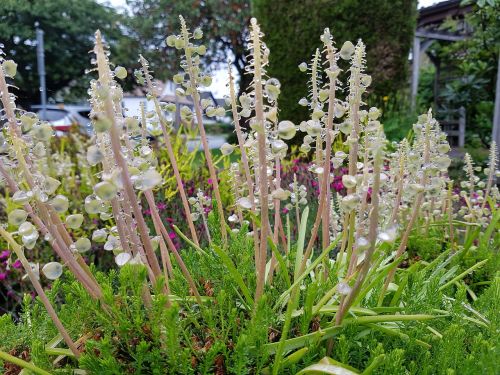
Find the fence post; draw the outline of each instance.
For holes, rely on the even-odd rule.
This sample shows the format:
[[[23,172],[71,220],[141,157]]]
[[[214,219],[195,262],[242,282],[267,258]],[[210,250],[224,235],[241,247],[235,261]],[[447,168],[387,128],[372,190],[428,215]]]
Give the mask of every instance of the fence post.
[[[459,126],[459,130],[458,147],[463,148],[465,144],[465,134],[466,122],[465,109],[463,106],[459,108],[459,123],[458,121]]]

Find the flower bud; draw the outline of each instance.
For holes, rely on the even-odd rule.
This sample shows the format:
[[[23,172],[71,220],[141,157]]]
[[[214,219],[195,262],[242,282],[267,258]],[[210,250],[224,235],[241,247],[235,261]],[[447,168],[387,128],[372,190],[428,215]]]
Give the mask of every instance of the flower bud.
[[[5,75],[11,78],[14,78],[17,72],[17,64],[12,60],[6,60],[2,63],[2,67],[4,71]]]
[[[57,262],[48,262],[42,269],[42,271],[46,278],[50,280],[55,280],[59,278],[62,274],[63,270],[63,268],[61,264]]]
[[[128,263],[131,259],[131,254],[129,253],[123,252],[116,255],[115,259],[115,263],[120,267],[121,267]]]
[[[8,213],[8,223],[14,226],[19,226],[26,221],[28,215],[27,212],[21,209],[15,209]]]
[[[344,210],[348,212],[354,210],[358,204],[360,199],[357,195],[351,194],[342,198],[341,205]]]
[[[196,39],[201,39],[203,36],[203,32],[200,28],[196,28],[193,32],[193,38]]]
[[[74,229],[78,229],[82,225],[84,218],[82,214],[75,214],[67,216],[66,220],[66,224],[68,227],[69,228]]]
[[[241,208],[246,209],[250,209],[252,208],[252,204],[249,198],[245,197],[244,197],[237,199],[237,203]]]
[[[104,229],[98,229],[94,231],[92,235],[92,241],[100,243],[105,242],[107,237],[107,231]]]
[[[104,116],[99,116],[94,119],[93,126],[94,124],[94,130],[98,133],[102,133],[107,131],[111,128],[112,124],[111,120]]]
[[[94,145],[92,145],[88,148],[87,153],[87,159],[88,163],[92,166],[94,166],[103,161],[104,157],[104,155],[101,151],[98,146]]]
[[[122,80],[126,78],[127,76],[127,71],[124,67],[120,66],[117,66],[114,71],[115,75],[117,78]]]
[[[34,227],[32,223],[25,221],[19,226],[18,233],[22,236],[27,236],[32,235],[35,231],[36,233],[36,228]]]
[[[51,204],[55,211],[59,213],[63,213],[67,211],[69,206],[69,202],[67,197],[62,195],[57,195],[52,199]]]
[[[355,176],[347,175],[343,175],[342,178],[342,182],[344,186],[348,189],[354,188],[356,186],[357,182],[357,180]]]
[[[83,238],[79,238],[74,244],[75,249],[80,253],[83,253],[88,251],[91,247],[91,243],[89,239],[85,237],[81,237]]]
[[[224,143],[220,148],[222,155],[227,156],[231,154],[234,150],[235,147],[232,145],[228,143]]]
[[[340,53],[339,53],[341,58],[344,60],[349,60],[354,53],[355,49],[355,48],[352,42],[348,41],[346,41],[341,48]]]
[[[291,121],[285,120],[286,121],[281,121],[278,125],[278,135],[280,138],[288,140],[293,138],[296,134],[296,130],[295,126]]]
[[[111,200],[116,196],[117,192],[117,187],[113,184],[109,182],[105,181],[99,183],[94,186],[94,191],[99,198],[105,201]]]

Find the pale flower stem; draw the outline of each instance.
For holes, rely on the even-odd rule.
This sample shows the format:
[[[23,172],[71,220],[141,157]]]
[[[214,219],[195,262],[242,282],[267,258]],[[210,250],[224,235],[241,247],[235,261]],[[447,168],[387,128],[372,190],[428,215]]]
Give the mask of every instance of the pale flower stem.
[[[128,237],[126,228],[129,226],[124,225],[124,221],[121,212],[118,201],[117,199],[112,199],[111,204],[113,215],[115,219],[120,240],[120,243],[124,252],[133,254],[129,245]]]
[[[110,201],[113,215],[116,222],[121,246],[122,246],[123,251],[136,255],[131,249],[135,247],[138,253],[143,253],[143,250],[136,238],[132,238],[134,232],[127,221],[122,215],[122,206],[119,200],[115,197]],[[104,134],[98,133],[96,136],[99,148],[104,156],[102,164],[103,164],[103,173],[111,173],[112,167],[110,162],[112,157],[104,145]],[[130,213],[130,207],[126,203],[123,207],[123,211],[128,210]],[[129,245],[129,239],[132,239],[132,247]],[[132,216],[128,213],[125,213],[130,217]]]
[[[153,224],[155,228],[156,233],[161,236],[159,245],[163,268],[163,273],[165,280],[165,291],[167,296],[170,295],[169,280],[168,271],[173,275],[173,271],[168,253],[168,249],[166,248],[164,240],[161,231],[159,221],[161,221],[155,202],[153,194],[151,190],[144,191],[144,194],[149,206],[152,213]],[[170,306],[170,301],[167,300],[167,305]]]
[[[167,289],[168,287],[168,273],[172,277],[174,276],[173,269],[168,253],[168,249],[165,245],[165,241],[161,231],[162,221],[155,203],[154,196],[151,190],[145,191],[145,196],[151,211],[152,215],[153,223],[155,228],[155,232],[161,237],[160,245],[160,249],[164,271],[165,279],[166,277]]]
[[[336,86],[336,79],[334,76],[330,76],[329,89],[329,96],[327,124],[325,137],[326,141],[325,164],[324,162],[322,185],[320,189],[319,205],[314,224],[311,232],[311,236],[304,254],[301,266],[301,270],[305,269],[306,262],[310,255],[319,230],[319,225],[324,211],[327,206],[328,189],[330,172],[330,165],[332,146],[332,141],[331,134],[333,129],[334,109]],[[336,59],[331,41],[327,45],[327,57],[329,62],[329,66],[332,71],[337,70]]]
[[[395,223],[397,219],[397,215],[399,211],[402,195],[403,190],[404,174],[404,158],[400,156],[400,161],[398,177],[397,191],[396,200],[395,198],[394,208],[392,213],[390,222]]]
[[[200,104],[200,100],[192,59],[191,49],[187,47],[190,45],[187,28],[185,24],[184,19],[181,17],[182,35],[186,47],[185,52],[188,73],[192,90],[192,97],[199,131],[210,176],[212,180],[213,188],[216,200],[222,238],[224,245],[227,245],[227,233],[223,207],[220,193],[219,184],[215,167],[213,163],[203,122],[202,112]]]
[[[26,181],[31,189],[35,186],[34,181],[32,177],[28,163],[30,163],[29,156],[22,153],[21,144],[20,132],[17,126],[13,107],[14,103],[10,101],[10,96],[4,74],[3,69],[0,69],[0,86],[1,100],[6,114],[10,132],[12,137],[12,141],[17,158],[20,165],[23,170]],[[95,296],[99,296],[101,292],[98,284],[93,275],[88,275],[92,280],[87,284],[89,292]],[[40,212],[46,212],[47,208],[44,203],[40,202],[39,206]],[[59,234],[57,230],[53,234],[56,239],[59,238]],[[9,175],[3,167],[2,174]],[[80,282],[86,279],[84,275],[83,278],[79,278]],[[45,216],[50,220],[49,214]],[[78,274],[82,277],[82,273]],[[63,248],[65,247],[63,243]]]
[[[26,258],[20,245],[13,239],[11,235],[0,226],[0,234],[12,248],[21,262],[27,274],[50,317],[69,348],[76,358],[79,358],[80,353],[57,315],[57,314],[45,293],[38,278],[32,270],[31,266]]]
[[[485,207],[490,193],[494,178],[496,170],[497,158],[497,145],[494,139],[491,143],[490,150],[489,171],[487,184],[484,195],[484,200],[481,206],[481,208],[483,211]]]
[[[93,298],[100,298],[101,294],[100,288],[92,274],[89,278],[82,274],[82,269],[76,262],[74,257],[64,243],[62,248],[57,242],[57,239],[50,232],[46,225],[34,211],[32,207],[28,202],[23,207],[38,228],[44,236],[48,234],[55,238],[52,242],[53,249],[57,254],[70,269],[75,276],[82,284]],[[0,173],[5,179],[10,190],[14,193],[19,190],[18,186],[5,169],[1,160],[0,161]]]
[[[453,182],[451,181],[449,182],[448,191],[448,205],[447,210],[448,218],[449,232],[449,236],[451,251],[453,253],[455,252],[454,239],[453,217],[453,207],[452,194]]]
[[[260,239],[259,260],[257,275],[257,283],[255,295],[255,303],[257,304],[263,293],[265,281],[265,271],[267,260],[267,240],[269,223],[268,192],[267,162],[266,157],[266,142],[265,121],[263,103],[263,98],[261,62],[261,52],[260,29],[255,19],[251,20],[251,36],[253,44],[254,72],[255,111],[257,124],[259,124],[257,133],[258,143],[259,177],[259,190],[261,217]]]
[[[382,153],[378,145],[375,153],[373,174],[374,178],[372,191],[370,219],[368,239],[371,246],[366,251],[365,258],[363,262],[363,265],[356,279],[356,281],[351,291],[342,304],[335,316],[335,321],[336,325],[340,325],[346,313],[357,296],[361,287],[363,284],[371,265],[371,259],[375,250],[377,235],[379,213],[380,189],[380,179],[382,160]]]
[[[199,303],[201,303],[201,298],[193,279],[190,273],[182,259],[170,237],[168,232],[160,217],[158,212],[156,209],[152,208],[151,212],[155,222],[158,227],[159,233],[163,238],[165,240],[170,251],[174,256],[183,274],[186,279]],[[150,207],[156,207],[153,199],[152,199]],[[166,263],[168,261],[165,259]]]
[[[435,203],[435,199],[433,196],[431,199],[431,205],[428,211],[425,219],[426,221],[425,234],[427,238],[429,235],[430,224],[432,219],[433,219],[433,212]]]
[[[204,228],[204,230],[205,230],[208,242],[211,243],[212,241],[210,234],[209,228],[207,222],[207,220],[205,214],[203,205],[202,204],[201,211],[201,215]]]
[[[250,170],[248,158],[244,145],[245,141],[243,137],[243,133],[239,122],[239,118],[236,99],[236,95],[234,85],[234,80],[231,71],[231,66],[229,63],[229,85],[232,113],[239,147],[244,171],[249,194],[249,198],[252,206],[251,210],[255,217],[256,212],[254,190],[254,186]],[[252,224],[254,244],[254,251],[255,265],[259,264],[259,238],[256,221],[252,216]]]
[[[274,211],[275,209],[274,218],[274,222],[273,243],[278,245],[279,237],[279,231],[281,227],[280,204],[280,200],[275,198],[274,203]],[[271,261],[270,268],[268,276],[268,284],[271,285],[273,280],[274,275],[274,271],[277,264],[276,256],[275,256],[274,251],[271,257]],[[281,171],[280,158],[276,156],[275,160],[276,170],[276,182],[275,189],[278,189],[281,185]]]
[[[299,206],[298,199],[296,199],[295,210],[296,228],[300,228],[300,211]],[[298,194],[298,189],[297,176],[294,172],[294,189],[293,189],[295,194]]]
[[[131,182],[127,164],[121,152],[121,147],[116,130],[117,126],[112,103],[111,98],[105,98],[105,108],[107,116],[112,123],[110,134],[112,148],[114,156],[118,166],[121,170],[122,180],[124,187],[125,194],[131,206],[138,228],[142,242],[144,247],[148,262],[155,276],[159,276],[161,272],[158,261],[152,247],[147,228]],[[99,80],[104,87],[109,87],[110,74],[103,48],[99,30],[96,34],[96,51],[99,75]]]
[[[415,200],[413,209],[411,217],[407,225],[399,246],[397,251],[395,257],[396,258],[400,257],[406,249],[407,244],[409,237],[414,225],[418,218],[418,214],[420,210],[424,196],[424,190],[416,194],[418,194]],[[426,123],[425,130],[425,135],[424,158],[423,162],[426,166],[430,161],[430,131],[429,118]],[[382,296],[384,295],[389,285],[392,281],[396,272],[396,267],[389,272],[386,278],[381,295]],[[420,183],[425,187],[427,182],[427,174],[424,169],[421,179]]]
[[[363,174],[363,179],[360,186],[367,186],[364,190],[361,202],[361,206],[358,215],[358,227],[356,231],[355,240],[363,234],[364,230],[363,220],[368,204],[368,180],[369,176],[368,149],[369,144],[366,138],[365,143],[364,161]],[[347,276],[351,275],[357,265],[358,256],[355,244],[352,248],[351,253],[347,257],[349,264],[347,272]]]
[[[159,104],[158,99],[155,93],[148,70],[146,62],[141,54],[140,59],[143,69],[148,89],[153,98],[153,102],[155,107],[155,111],[159,119],[169,159],[172,167],[183,206],[186,218],[191,234],[192,239],[195,244],[199,246],[199,242],[195,227],[192,219],[189,205],[175,155],[173,149],[164,116]],[[144,111],[144,106],[141,109],[141,114],[144,122],[143,127],[145,128],[146,125]]]

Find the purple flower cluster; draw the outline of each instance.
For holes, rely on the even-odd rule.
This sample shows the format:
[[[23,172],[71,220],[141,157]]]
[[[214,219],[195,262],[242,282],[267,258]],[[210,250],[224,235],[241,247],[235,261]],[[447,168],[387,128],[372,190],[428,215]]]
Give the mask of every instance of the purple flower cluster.
[[[9,260],[11,253],[9,250],[4,250],[0,252],[0,281],[2,281],[6,280],[13,269],[20,269],[22,265],[20,261],[21,260],[17,260],[13,262],[13,263],[9,265]]]

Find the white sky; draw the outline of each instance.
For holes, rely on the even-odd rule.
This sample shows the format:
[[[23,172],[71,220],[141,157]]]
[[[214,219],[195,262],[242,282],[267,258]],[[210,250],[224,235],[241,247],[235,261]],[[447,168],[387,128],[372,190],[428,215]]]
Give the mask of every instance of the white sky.
[[[221,98],[225,95],[228,95],[228,88],[226,87],[227,81],[227,72],[225,69],[213,72],[213,83],[208,89],[212,91],[212,92],[216,98]],[[122,7],[126,7],[126,0],[97,0],[102,3],[107,3],[111,5],[118,8]],[[418,8],[425,7],[444,1],[442,0],[418,0]]]

